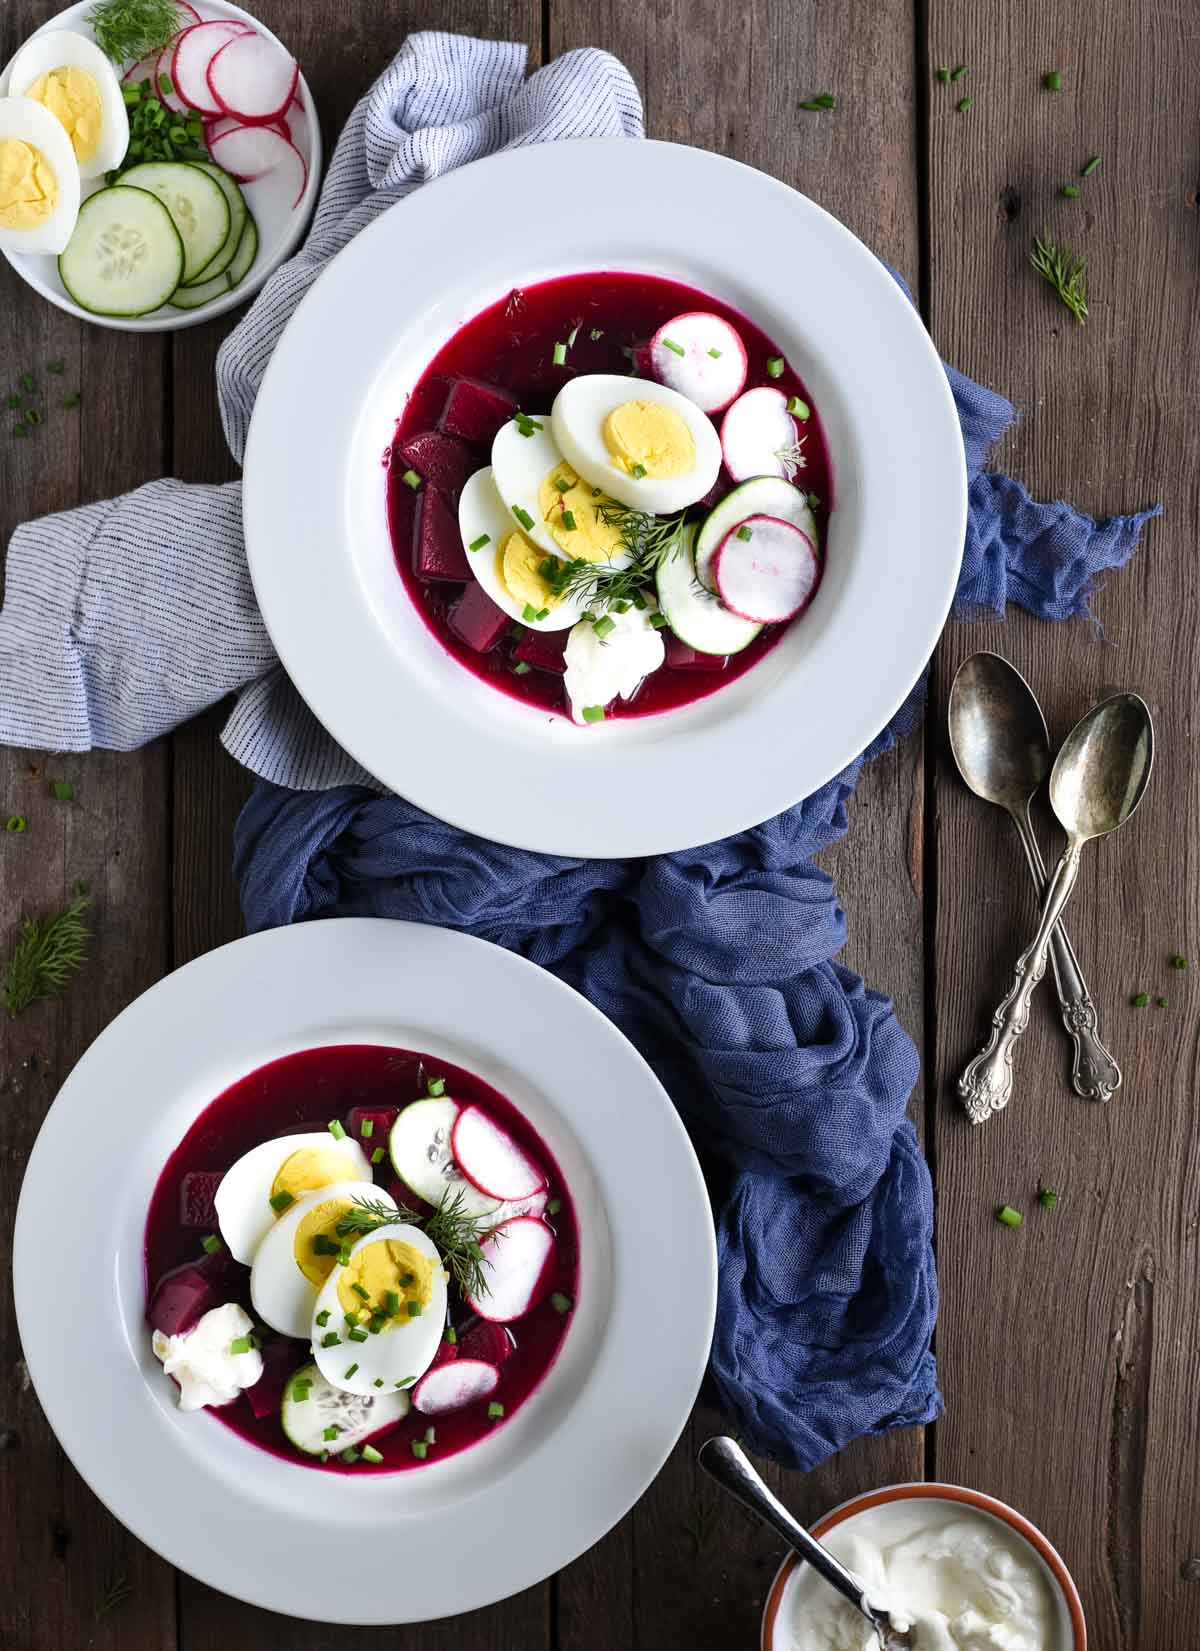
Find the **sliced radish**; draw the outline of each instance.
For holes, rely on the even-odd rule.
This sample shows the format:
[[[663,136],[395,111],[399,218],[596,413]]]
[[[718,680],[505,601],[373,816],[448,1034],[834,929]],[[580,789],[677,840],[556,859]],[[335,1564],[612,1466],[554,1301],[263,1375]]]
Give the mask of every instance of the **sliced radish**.
[[[282,48],[258,34],[247,33],[230,40],[215,53],[207,67],[207,90],[221,110],[249,124],[269,124],[285,115],[294,94],[298,79],[298,65]]]
[[[787,399],[781,391],[770,387],[761,387],[743,393],[729,408],[721,424],[721,440],[725,468],[736,483],[759,476],[777,476],[790,480],[798,466],[796,422],[787,410]]]
[[[747,355],[740,336],[728,322],[710,312],[688,312],[673,318],[657,331],[650,342],[650,362],[655,378],[692,400],[705,413],[716,413],[730,404],[743,388],[747,372]]]
[[[271,172],[279,171],[286,177],[291,188],[293,206],[297,205],[304,194],[308,175],[307,164],[298,150],[272,127],[256,125],[239,125],[225,131],[210,142],[209,151],[213,160],[240,182],[254,182]]]
[[[150,79],[157,67],[159,52],[155,51],[144,57],[137,60],[121,77],[122,85],[132,86]]]
[[[175,42],[171,41],[160,52],[156,61],[154,73],[154,89],[160,101],[172,112],[187,117],[192,111],[179,95],[174,83],[173,63]]]
[[[175,88],[180,98],[191,108],[205,115],[216,117],[223,113],[223,106],[214,99],[207,82],[207,70],[216,53],[224,46],[249,32],[246,25],[232,20],[221,19],[197,23],[186,29],[177,37],[173,58],[173,72]]]
[[[460,1360],[431,1371],[422,1378],[411,1391],[414,1408],[426,1415],[439,1415],[459,1410],[490,1396],[499,1384],[500,1372],[495,1365],[479,1360]]]
[[[210,149],[213,141],[227,132],[241,128],[241,123],[226,115],[206,117],[202,121],[205,145]]]
[[[186,0],[175,0],[175,9],[186,17],[187,21],[185,27],[202,22],[200,14],[195,7]]]
[[[794,524],[772,516],[755,515],[730,530],[718,548],[712,565],[718,594],[722,603],[733,613],[759,623],[776,623],[791,619],[805,608],[818,582],[820,567],[813,545],[806,534]]]
[[[554,1236],[540,1219],[530,1216],[518,1216],[501,1223],[481,1245],[488,1290],[480,1299],[467,1297],[467,1303],[479,1317],[494,1323],[506,1323],[524,1316],[540,1301],[549,1288],[552,1277],[551,1259],[554,1247]]]
[[[453,1156],[465,1176],[482,1192],[499,1200],[529,1198],[546,1185],[546,1175],[508,1133],[478,1106],[471,1105],[462,1109],[454,1124],[451,1140]]]

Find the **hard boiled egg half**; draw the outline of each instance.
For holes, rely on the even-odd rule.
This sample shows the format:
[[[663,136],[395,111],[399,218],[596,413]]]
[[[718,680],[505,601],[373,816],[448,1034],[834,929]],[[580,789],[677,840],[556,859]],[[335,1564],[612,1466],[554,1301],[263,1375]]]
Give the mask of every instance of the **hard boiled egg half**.
[[[40,104],[54,117],[70,141],[82,179],[96,177],[119,166],[129,145],[129,127],[125,103],[115,68],[93,42],[68,30],[47,30],[27,41],[14,58],[9,76],[8,95],[25,97]]]
[[[26,97],[0,97],[0,247],[9,252],[57,254],[63,252],[75,227],[80,205],[80,172],[71,142],[60,122],[41,104]]]
[[[695,403],[665,384],[615,375],[596,374],[579,376],[565,385],[554,400],[551,418],[553,438],[568,465],[583,481],[631,508],[654,514],[675,512],[701,500],[718,478],[722,452],[716,429]]]
[[[308,1193],[340,1183],[372,1181],[372,1169],[359,1143],[347,1136],[337,1138],[327,1131],[301,1133],[260,1143],[236,1161],[225,1174],[215,1194],[214,1206],[221,1235],[234,1260],[250,1266],[261,1242],[279,1218]]]
[[[299,1339],[309,1338],[316,1298],[335,1268],[341,1272],[340,1256],[349,1254],[353,1243],[337,1233],[338,1224],[356,1209],[360,1200],[395,1210],[395,1201],[378,1187],[366,1191],[360,1181],[348,1180],[319,1188],[299,1199],[283,1213],[258,1245],[251,1267],[251,1298],[256,1314],[280,1334]]]
[[[334,1265],[317,1298],[311,1321],[312,1348],[319,1369],[332,1386],[362,1396],[409,1386],[428,1369],[443,1339],[447,1313],[446,1275],[438,1249],[421,1229],[398,1222],[365,1235],[353,1247],[345,1264]]]
[[[485,468],[468,479],[458,503],[460,532],[474,576],[497,606],[515,620],[544,631],[563,630],[578,621],[586,604],[579,598],[555,594],[555,576],[564,562],[560,552],[549,552],[521,527],[505,505],[495,482],[493,468]]]

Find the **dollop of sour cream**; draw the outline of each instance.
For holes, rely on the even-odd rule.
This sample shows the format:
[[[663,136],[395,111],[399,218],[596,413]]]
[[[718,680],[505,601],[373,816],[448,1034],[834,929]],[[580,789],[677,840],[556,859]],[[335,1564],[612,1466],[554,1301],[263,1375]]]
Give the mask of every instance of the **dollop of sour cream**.
[[[191,1412],[207,1406],[218,1407],[233,1401],[240,1391],[255,1384],[263,1374],[262,1354],[255,1348],[236,1353],[231,1350],[233,1343],[251,1334],[254,1323],[239,1304],[228,1303],[207,1311],[190,1331],[169,1337],[157,1330],[153,1333],[152,1346],[167,1375],[174,1377],[179,1389],[179,1409]]]
[[[865,1584],[872,1602],[888,1610],[897,1629],[911,1629],[915,1651],[1064,1651],[1059,1612],[1037,1555],[1017,1534],[992,1517],[958,1504],[922,1498],[884,1504],[846,1520],[822,1540]],[[871,1626],[806,1566],[792,1572],[781,1605],[773,1651],[877,1651],[877,1640]]]
[[[630,699],[646,676],[660,667],[665,659],[665,646],[661,632],[650,623],[656,608],[649,601],[643,610],[630,606],[623,614],[612,610],[605,616],[613,622],[601,637],[592,621],[585,618],[572,627],[565,648],[565,686],[574,722],[581,723],[590,720],[583,715],[585,709],[605,706],[618,697]]]

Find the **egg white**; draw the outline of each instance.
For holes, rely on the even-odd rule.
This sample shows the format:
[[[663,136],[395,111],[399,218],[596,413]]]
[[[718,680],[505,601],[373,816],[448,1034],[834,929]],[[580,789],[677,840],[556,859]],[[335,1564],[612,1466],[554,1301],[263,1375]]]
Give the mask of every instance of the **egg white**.
[[[501,581],[497,566],[498,549],[519,525],[504,504],[494,482],[494,470],[485,467],[469,478],[460,496],[459,511],[460,532],[472,572],[493,602],[513,619],[535,630],[554,631],[568,628],[582,616],[585,605],[579,598],[568,599],[551,609],[545,620],[525,618],[525,603],[516,600]],[[474,552],[468,548],[485,533],[489,542]],[[551,540],[552,553],[558,560],[563,560],[561,548]],[[543,475],[560,460],[556,457],[548,463]],[[538,508],[535,493],[531,515]]]
[[[222,1178],[213,1201],[221,1236],[234,1259],[249,1266],[262,1239],[279,1218],[269,1202],[274,1179],[283,1162],[302,1147],[337,1153],[344,1165],[339,1181],[372,1181],[372,1169],[360,1145],[348,1136],[338,1142],[327,1130],[286,1136],[261,1143],[238,1159]]]
[[[629,507],[655,514],[674,512],[700,500],[715,483],[721,467],[721,449],[718,434],[707,416],[689,399],[663,383],[617,375],[596,374],[577,377],[561,388],[552,407],[551,422],[554,440],[568,464],[586,481]],[[604,438],[604,423],[611,412],[624,404],[638,400],[662,404],[677,412],[687,425],[695,445],[695,462],[687,473],[679,476],[635,478],[613,460]]]
[[[324,1201],[340,1197],[348,1199],[365,1196],[362,1181],[349,1180],[318,1189],[295,1202],[270,1228],[255,1251],[251,1268],[251,1298],[256,1314],[280,1334],[300,1339],[308,1339],[318,1290],[299,1268],[294,1251],[296,1229],[310,1211]],[[371,1187],[370,1199],[394,1208],[394,1200],[379,1187]]]
[[[26,230],[0,228],[0,246],[12,252],[59,254],[64,250],[74,230],[79,211],[81,187],[79,170],[73,148],[64,128],[42,105],[24,96],[0,97],[0,139],[20,139],[41,152],[55,174],[58,191],[56,203],[49,217],[37,227]]]
[[[80,176],[86,179],[99,176],[117,167],[124,157],[129,143],[128,115],[115,68],[92,41],[69,30],[50,30],[28,40],[14,57],[9,78],[9,95],[23,96],[40,76],[61,67],[74,67],[87,71],[96,83],[101,101],[101,132],[96,150],[88,160],[78,164]]]
[[[431,1300],[417,1318],[398,1317],[389,1327],[363,1341],[349,1340],[337,1288],[340,1269],[337,1265],[316,1298],[310,1325],[314,1359],[327,1382],[344,1391],[368,1396],[383,1391],[394,1391],[396,1382],[422,1376],[434,1359],[443,1338],[447,1315],[447,1287],[441,1255],[422,1229],[397,1222],[364,1236],[352,1248],[351,1257],[370,1244],[390,1239],[405,1243],[433,1262]],[[343,1338],[337,1346],[322,1347],[324,1335],[335,1332]],[[317,1316],[328,1310],[329,1318],[325,1325],[317,1325]],[[346,1371],[357,1363],[354,1375],[347,1378]],[[375,1388],[376,1379],[383,1381],[383,1389]]]
[[[550,472],[563,462],[563,456],[551,434],[549,417],[539,416],[534,422],[542,427],[525,436],[514,419],[500,427],[493,441],[491,453],[493,483],[507,514],[509,530],[521,524],[513,512],[513,506],[521,508],[533,519],[533,527],[524,529],[528,537],[549,553],[561,557],[562,552],[542,517],[539,501],[540,484]]]

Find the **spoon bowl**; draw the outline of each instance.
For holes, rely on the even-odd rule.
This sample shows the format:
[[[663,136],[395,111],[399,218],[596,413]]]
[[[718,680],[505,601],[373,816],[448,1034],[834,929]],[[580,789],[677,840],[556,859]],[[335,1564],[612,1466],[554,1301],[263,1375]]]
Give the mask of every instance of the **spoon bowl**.
[[[1055,813],[1069,836],[1084,841],[1109,834],[1129,819],[1143,798],[1153,765],[1153,729],[1149,708],[1139,695],[1125,692],[1105,700],[1086,715],[1068,735],[1055,762],[1050,781],[1050,800]]]
[[[1050,746],[1046,722],[1038,702],[1024,677],[1006,660],[991,652],[978,652],[964,661],[954,677],[949,698],[948,717],[952,755],[966,785],[979,797],[1011,812],[1024,808],[1043,783],[1050,768]]]

